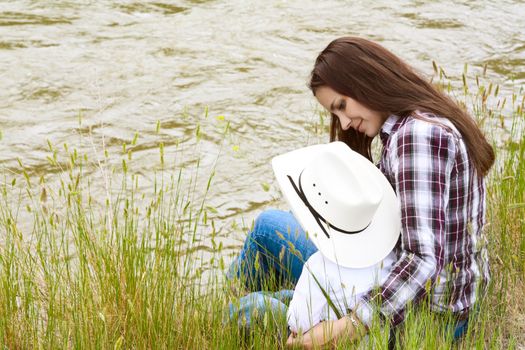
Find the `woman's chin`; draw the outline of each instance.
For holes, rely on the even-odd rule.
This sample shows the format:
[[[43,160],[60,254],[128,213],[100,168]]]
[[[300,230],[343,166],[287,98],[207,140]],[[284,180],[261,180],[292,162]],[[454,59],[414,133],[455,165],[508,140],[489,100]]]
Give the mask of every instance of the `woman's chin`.
[[[378,131],[374,131],[364,130],[362,133],[371,138],[373,138],[378,135],[379,132]]]

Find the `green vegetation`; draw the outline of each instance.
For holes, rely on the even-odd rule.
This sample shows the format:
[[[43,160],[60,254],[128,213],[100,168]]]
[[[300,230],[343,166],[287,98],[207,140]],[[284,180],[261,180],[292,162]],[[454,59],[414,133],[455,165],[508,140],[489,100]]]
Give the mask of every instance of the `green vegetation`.
[[[132,172],[133,151],[141,144],[137,134],[120,155],[112,156],[103,150],[102,159],[93,160],[66,145],[61,150],[49,143],[49,161],[55,170],[56,181],[48,185],[50,176],[43,177],[39,183],[33,183],[20,161],[20,174],[4,173],[0,190],[0,344],[6,349],[50,348],[111,349],[145,348],[228,349],[243,347],[253,349],[276,349],[283,326],[265,318],[252,334],[245,334],[237,326],[223,324],[223,311],[231,297],[229,288],[223,288],[224,253],[222,244],[216,244],[213,237],[217,231],[213,220],[214,210],[206,205],[206,195],[212,183],[214,171],[209,172],[202,188],[197,187],[199,162],[192,169],[167,161],[173,157],[159,142],[159,161],[154,171],[155,177],[148,194],[141,190],[139,175]],[[498,160],[488,180],[487,236],[493,276],[488,296],[482,299],[479,317],[471,322],[468,334],[457,346],[461,348],[514,348],[525,343],[525,140],[525,96],[521,90],[507,100],[499,100],[497,86],[483,85],[477,77],[476,84],[468,88],[466,78],[462,89],[453,89],[441,79],[439,85],[451,92],[460,91],[460,100],[474,112],[494,142]],[[429,312],[424,304],[415,312],[410,311],[398,342],[400,349],[448,349],[452,346],[450,332],[446,332],[444,319]],[[388,330],[373,328],[364,348],[384,348],[388,338]],[[103,176],[107,185],[105,194],[92,194],[88,169],[94,168]],[[228,123],[220,116],[215,119],[227,137]],[[200,250],[201,240],[212,243],[212,252]],[[203,269],[200,262],[204,257],[210,261],[210,269]],[[202,126],[197,126],[195,134],[196,152]],[[436,72],[444,79],[442,71],[436,67]],[[321,116],[321,130],[326,125]],[[343,341],[339,347],[346,348]]]

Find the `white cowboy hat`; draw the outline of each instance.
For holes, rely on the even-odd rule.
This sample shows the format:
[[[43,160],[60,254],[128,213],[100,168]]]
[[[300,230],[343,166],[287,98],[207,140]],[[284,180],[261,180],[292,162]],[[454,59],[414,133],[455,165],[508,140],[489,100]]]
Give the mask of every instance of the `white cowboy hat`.
[[[373,265],[385,258],[394,247],[400,234],[401,223],[399,203],[390,183],[375,165],[342,142],[310,146],[277,156],[272,159],[273,169],[281,189],[295,216],[312,241],[324,256],[339,265],[352,268],[361,268]]]

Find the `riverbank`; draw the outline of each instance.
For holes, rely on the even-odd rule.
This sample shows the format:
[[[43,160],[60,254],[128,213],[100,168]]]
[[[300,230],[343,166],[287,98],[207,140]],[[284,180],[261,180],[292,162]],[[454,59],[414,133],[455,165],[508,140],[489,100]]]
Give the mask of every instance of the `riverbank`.
[[[156,162],[146,183],[153,191],[144,191],[144,174],[133,172],[133,152],[140,149],[140,134],[122,146],[120,154],[109,154],[102,148],[93,155],[81,154],[73,146],[48,144],[47,159],[53,170],[54,182],[43,176],[38,183],[24,171],[23,160],[19,160],[20,173],[3,173],[0,189],[0,343],[7,348],[48,348],[115,349],[138,348],[231,349],[241,347],[272,350],[280,340],[271,322],[264,322],[248,339],[235,327],[223,325],[223,311],[230,297],[221,285],[226,262],[223,242],[216,237],[222,229],[214,224],[214,208],[208,205],[207,193],[213,185],[214,173],[220,154],[203,169],[199,160],[191,166],[182,162],[178,154],[166,154],[163,141],[159,141]],[[498,88],[477,78],[469,86],[464,78],[464,88],[452,91],[474,113],[494,143],[498,160],[488,179],[486,233],[492,270],[492,279],[487,296],[481,299],[480,314],[472,323],[459,348],[519,348],[525,346],[525,177],[525,93],[521,90],[506,98],[498,96]],[[445,335],[443,322],[428,311],[420,310],[407,318],[400,349],[449,349],[452,337]],[[90,192],[90,170],[93,166],[98,169],[106,185],[106,193],[94,195]],[[388,338],[388,331],[371,329],[368,348],[383,348]],[[204,115],[203,120],[211,121],[226,141],[231,131],[225,118]],[[196,127],[194,152],[199,152],[200,132]],[[449,84],[441,83],[443,89],[452,89]],[[436,67],[437,77],[441,71]]]

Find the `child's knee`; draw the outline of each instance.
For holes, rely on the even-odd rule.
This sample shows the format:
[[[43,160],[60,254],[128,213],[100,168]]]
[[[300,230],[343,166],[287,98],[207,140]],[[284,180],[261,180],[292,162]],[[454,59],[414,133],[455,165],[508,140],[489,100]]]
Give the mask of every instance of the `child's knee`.
[[[253,231],[260,231],[266,229],[271,224],[275,222],[283,214],[283,211],[276,209],[269,209],[260,213],[256,219],[254,225]]]
[[[269,209],[260,213],[254,222],[254,226],[251,232],[252,239],[256,241],[264,241],[260,243],[262,243],[269,237],[273,237],[275,234],[275,230],[279,223],[282,219],[284,212],[280,210],[274,209]]]

